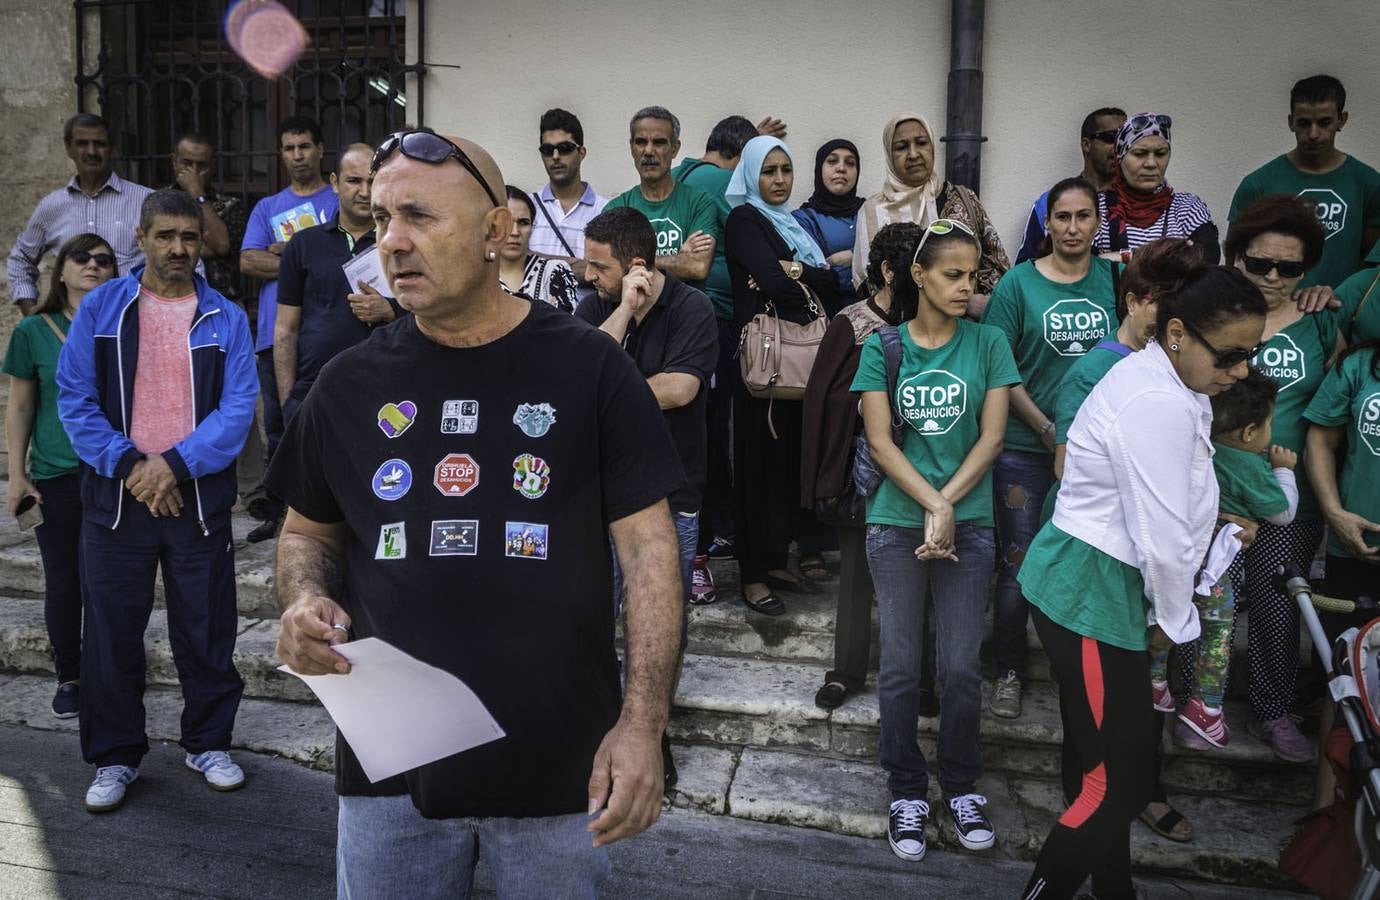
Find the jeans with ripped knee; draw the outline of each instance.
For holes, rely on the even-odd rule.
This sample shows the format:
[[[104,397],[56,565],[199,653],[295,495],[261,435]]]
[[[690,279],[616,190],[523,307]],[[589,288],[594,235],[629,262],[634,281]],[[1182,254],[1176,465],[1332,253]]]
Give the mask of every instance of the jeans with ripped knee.
[[[1026,678],[1028,605],[1016,579],[1026,552],[1039,527],[1044,500],[1054,480],[1052,454],[1004,450],[994,464],[993,494],[997,531],[997,571],[994,600],[994,641],[998,674],[1014,671],[1023,682]]]

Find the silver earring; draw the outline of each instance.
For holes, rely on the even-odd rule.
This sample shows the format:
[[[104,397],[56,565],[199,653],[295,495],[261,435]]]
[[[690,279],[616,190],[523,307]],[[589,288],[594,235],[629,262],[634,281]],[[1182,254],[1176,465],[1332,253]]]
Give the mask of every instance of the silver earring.
[[[495,251],[490,250],[486,252],[486,257],[489,261],[493,261],[496,257]]]
[[[1173,343],[1169,346],[1171,350],[1177,352],[1180,350],[1178,343]]]

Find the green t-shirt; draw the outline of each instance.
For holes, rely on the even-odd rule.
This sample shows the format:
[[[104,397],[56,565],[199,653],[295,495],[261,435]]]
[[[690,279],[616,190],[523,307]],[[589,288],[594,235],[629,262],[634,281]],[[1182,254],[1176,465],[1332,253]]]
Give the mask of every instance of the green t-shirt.
[[[1147,602],[1144,596],[1144,580],[1139,568],[1123,563],[1047,522],[1031,542],[1017,577],[1024,596],[1054,622],[1078,634],[1128,650],[1144,650],[1148,648]]]
[[[1334,292],[1341,303],[1341,322],[1348,345],[1380,338],[1380,282],[1380,268],[1366,268],[1355,273],[1335,288]],[[1365,297],[1369,290],[1371,296]]]
[[[1110,338],[1100,343],[1071,365],[1058,385],[1053,405],[1053,417],[1055,424],[1055,444],[1066,444],[1068,432],[1082,404],[1095,386],[1117,362],[1133,351],[1127,346]]]
[[[2,368],[4,373],[37,382],[37,403],[31,441],[29,464],[31,480],[47,479],[76,473],[79,462],[59,418],[55,374],[62,345],[42,316],[32,315],[21,320],[12,333]],[[54,313],[51,317],[65,335],[72,324],[64,315]]]
[[[894,403],[907,427],[901,450],[919,474],[938,491],[950,480],[979,438],[983,402],[988,391],[1021,382],[1009,349],[999,331],[959,318],[954,336],[938,349],[924,349],[912,342],[907,325],[900,327],[902,358]],[[921,528],[924,523],[924,508],[888,478],[867,502],[867,523]],[[886,370],[880,335],[873,333],[864,344],[851,388],[852,392],[887,391]],[[992,486],[990,469],[973,489],[955,504],[955,522],[993,526]]]
[[[1033,260],[1020,264],[1003,275],[993,291],[983,317],[983,323],[997,328],[1007,337],[1026,391],[1039,409],[1052,416],[1060,382],[1072,364],[1102,340],[1114,334],[1117,324],[1111,261],[1094,257],[1088,274],[1077,282],[1066,284],[1051,281],[1039,273]],[[1033,453],[1049,454],[1039,435],[1018,416],[1009,415],[1003,448]]]
[[[1214,442],[1213,464],[1220,492],[1219,508],[1221,512],[1256,520],[1279,514],[1288,508],[1288,500],[1264,455]]]
[[[678,181],[700,189],[714,200],[717,215],[715,236],[716,246],[710,273],[703,283],[703,290],[709,298],[718,318],[732,321],[734,306],[730,276],[726,260],[724,235],[727,218],[731,210],[724,193],[732,175],[731,171],[694,158],[687,157],[672,170],[672,174]],[[681,177],[688,168],[689,174]]]
[[[1360,268],[1362,258],[1370,248],[1362,246],[1363,231],[1380,225],[1380,173],[1351,156],[1337,169],[1323,175],[1301,172],[1288,160],[1287,155],[1280,155],[1245,177],[1235,193],[1228,215],[1228,222],[1235,221],[1242,209],[1258,199],[1275,194],[1297,195],[1315,205],[1326,239],[1321,260],[1299,283],[1299,288],[1319,284],[1335,287]]]
[[[1344,509],[1360,515],[1373,522],[1380,522],[1380,379],[1375,376],[1372,363],[1376,350],[1353,353],[1328,374],[1305,412],[1307,420],[1323,426],[1344,426],[1347,452],[1340,475],[1339,492]],[[1328,538],[1328,552],[1340,556],[1348,555],[1333,535]],[[1367,546],[1380,546],[1380,533],[1365,532]]]
[[[1324,365],[1335,349],[1340,317],[1338,311],[1326,309],[1303,317],[1272,336],[1251,363],[1276,381],[1279,386],[1274,413],[1271,442],[1288,448],[1300,455],[1299,466],[1303,465],[1307,424],[1303,419],[1303,413],[1324,377]],[[1319,518],[1320,511],[1307,479],[1298,477],[1299,501],[1296,520],[1301,521]]]
[[[654,202],[645,199],[639,186],[635,186],[609,201],[605,208],[630,207],[643,213],[649,219],[656,234],[658,256],[672,256],[680,252],[684,239],[698,230],[713,236],[720,247],[723,242],[723,233],[713,199],[701,190],[691,185],[677,184],[665,200]],[[686,284],[698,290],[704,290],[704,282],[685,280]]]

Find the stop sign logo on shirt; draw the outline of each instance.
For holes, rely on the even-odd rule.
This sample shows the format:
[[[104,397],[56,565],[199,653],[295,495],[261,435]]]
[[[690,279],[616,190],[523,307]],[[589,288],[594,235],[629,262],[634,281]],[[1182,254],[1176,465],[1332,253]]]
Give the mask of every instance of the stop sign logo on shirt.
[[[480,472],[478,465],[469,455],[452,453],[443,458],[435,467],[434,484],[443,495],[450,497],[464,497],[478,485]]]
[[[1318,218],[1327,240],[1345,230],[1348,208],[1347,203],[1334,190],[1325,188],[1309,188],[1300,192],[1298,196],[1314,206]]]
[[[1306,358],[1304,353],[1291,336],[1277,332],[1250,363],[1259,368],[1268,376],[1276,381],[1280,392],[1288,389],[1305,379],[1307,375]]]
[[[945,434],[957,424],[966,411],[968,392],[966,382],[952,373],[944,370],[934,369],[916,374],[901,381],[897,388],[897,406],[902,418],[924,437]]]
[[[1111,321],[1105,310],[1086,298],[1060,300],[1045,311],[1043,318],[1045,340],[1053,350],[1061,356],[1072,357],[1082,356],[1100,341],[1106,338],[1112,329]]]

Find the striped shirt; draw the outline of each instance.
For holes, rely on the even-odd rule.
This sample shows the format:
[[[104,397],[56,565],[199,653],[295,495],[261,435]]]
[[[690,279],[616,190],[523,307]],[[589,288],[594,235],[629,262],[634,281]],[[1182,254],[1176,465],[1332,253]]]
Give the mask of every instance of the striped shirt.
[[[1176,191],[1168,208],[1152,225],[1142,228],[1126,223],[1124,239],[1120,233],[1121,220],[1108,216],[1107,201],[1108,191],[1098,195],[1098,205],[1101,222],[1093,240],[1093,253],[1100,253],[1117,250],[1134,250],[1149,242],[1166,237],[1188,238],[1203,225],[1212,223],[1211,213],[1205,202],[1195,194]]]
[[[604,209],[609,200],[597,194],[586,182],[584,193],[568,213],[554,195],[549,183],[531,197],[538,206],[529,240],[529,251],[547,256],[583,258],[585,226]],[[551,226],[553,221],[559,227],[559,232]]]
[[[10,253],[7,262],[11,298],[14,302],[38,299],[39,264],[46,252],[56,252],[68,239],[87,232],[98,234],[108,242],[116,255],[119,275],[128,274],[133,267],[144,262],[135,235],[142,204],[153,189],[123,179],[113,172],[93,198],[80,189],[77,177],[41,199]]]

